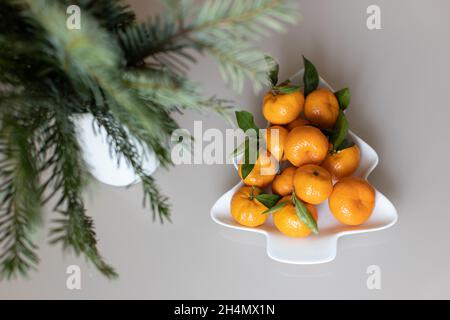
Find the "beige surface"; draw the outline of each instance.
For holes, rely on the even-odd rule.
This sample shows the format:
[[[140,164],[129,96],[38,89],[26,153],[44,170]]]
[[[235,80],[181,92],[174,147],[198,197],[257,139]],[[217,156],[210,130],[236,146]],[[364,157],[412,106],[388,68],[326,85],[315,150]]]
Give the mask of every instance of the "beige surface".
[[[300,55],[304,54],[315,62],[322,76],[334,87],[350,86],[352,93],[352,104],[348,114],[354,131],[376,149],[380,156],[380,163],[370,178],[371,182],[393,201],[399,212],[399,222],[394,228],[385,231],[340,239],[337,260],[327,264],[312,266],[296,266],[277,263],[266,256],[264,237],[226,229],[213,223],[208,211],[216,199],[239,180],[232,166],[180,166],[169,171],[159,170],[156,175],[160,185],[173,202],[173,223],[162,226],[152,222],[149,214],[141,208],[141,193],[139,185],[127,190],[95,184],[87,195],[89,214],[95,217],[102,253],[117,269],[122,278],[110,283],[81,260],[68,255],[62,257],[59,249],[45,246],[45,234],[39,236],[42,244],[40,270],[29,279],[0,284],[0,298],[255,298],[279,298],[294,299],[317,298],[450,298],[450,213],[448,207],[449,178],[450,96],[450,42],[448,34],[450,27],[450,2],[445,0],[390,0],[380,1],[358,0],[309,0],[299,2],[304,18],[303,22],[259,45],[273,54],[281,63],[281,74],[285,78],[301,67]],[[192,76],[203,83],[205,92],[233,99],[254,112],[259,109],[260,97],[254,95],[249,86],[241,97],[225,88],[212,62],[203,57],[198,65],[192,69]],[[65,267],[73,263],[80,264],[83,272],[82,291],[70,291],[65,288]],[[218,116],[189,113],[178,122],[189,129],[197,118],[204,120],[204,127],[227,128]],[[370,31],[366,28],[366,7],[377,3],[382,9],[382,30]],[[382,273],[382,290],[369,291],[366,287],[366,268],[373,264],[379,265]],[[145,16],[157,6],[156,1],[134,0],[140,16]]]

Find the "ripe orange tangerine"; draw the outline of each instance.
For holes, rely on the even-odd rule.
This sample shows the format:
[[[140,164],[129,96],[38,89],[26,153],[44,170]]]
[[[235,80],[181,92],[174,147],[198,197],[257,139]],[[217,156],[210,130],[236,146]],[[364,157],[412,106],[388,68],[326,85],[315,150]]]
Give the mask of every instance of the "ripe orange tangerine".
[[[334,187],[333,191],[330,196],[328,201],[331,212],[341,223],[354,226],[359,225],[368,220],[372,213],[375,205],[375,190],[368,182],[360,178],[354,177],[346,177],[339,181]]]
[[[268,185],[272,182],[275,177],[278,168],[278,164],[275,158],[267,151],[261,151],[259,156],[252,170],[243,181],[245,185],[258,187],[262,188]],[[242,160],[241,160],[238,167],[238,173],[242,180]]]
[[[317,128],[310,126],[300,126],[292,129],[287,136],[284,148],[285,157],[295,166],[299,167],[305,164],[320,164],[326,157],[328,153],[328,147],[329,145],[327,137]]]
[[[296,127],[301,126],[302,126],[310,124],[311,123],[307,120],[301,117],[300,117],[287,124],[286,127],[289,131]]]
[[[281,233],[290,237],[306,237],[310,235],[312,231],[308,227],[308,226],[301,221],[297,215],[295,207],[291,201],[290,196],[287,196],[282,198],[279,202],[288,202],[286,205],[274,213],[273,214],[273,220],[276,227]],[[316,221],[318,220],[318,215],[315,206],[305,203],[308,210]]]
[[[293,189],[293,183],[294,175],[296,171],[297,167],[287,167],[280,174],[276,176],[272,184],[272,191],[277,194],[284,196],[291,194]]]
[[[265,136],[267,150],[279,161],[282,159],[284,152],[284,147],[286,139],[289,131],[285,128],[277,125],[267,128]]]
[[[360,150],[355,144],[354,146],[338,151],[334,153],[329,153],[321,165],[324,168],[332,175],[333,179],[338,180],[345,177],[353,174],[357,169],[359,165],[360,159]]]
[[[332,178],[328,171],[318,165],[309,164],[301,167],[296,170],[293,180],[296,196],[307,203],[315,204],[319,204],[328,198],[333,190]]]
[[[307,120],[314,124],[319,126],[322,128],[332,128],[338,116],[339,112],[339,103],[333,92],[325,88],[320,88],[312,92],[306,97],[304,114]]]
[[[304,98],[303,94],[299,91],[287,94],[273,94],[271,90],[265,95],[263,103],[263,114],[267,121],[268,121],[272,124],[282,125],[287,124],[295,119],[299,116],[303,109],[304,103]]]
[[[235,221],[242,225],[249,227],[254,227],[262,225],[267,219],[267,215],[262,213],[268,209],[260,202],[256,198],[261,192],[258,188],[254,188],[247,186],[243,186],[234,194],[231,200],[231,214]]]

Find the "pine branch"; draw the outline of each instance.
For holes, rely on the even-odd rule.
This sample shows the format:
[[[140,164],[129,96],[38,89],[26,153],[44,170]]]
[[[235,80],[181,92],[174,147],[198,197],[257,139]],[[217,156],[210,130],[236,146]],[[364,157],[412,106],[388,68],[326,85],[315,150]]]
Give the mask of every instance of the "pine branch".
[[[153,108],[154,104],[144,104],[124,83],[121,75],[117,67],[122,59],[120,51],[101,28],[88,16],[84,15],[84,26],[81,30],[61,31],[60,26],[65,23],[65,17],[60,8],[45,0],[26,0],[35,18],[49,34],[53,34],[51,53],[59,63],[61,69],[68,75],[72,85],[80,91],[93,94],[97,107],[107,103],[115,115],[130,131],[137,138],[154,148],[161,164],[166,166],[170,164],[170,160],[165,144],[167,136],[174,130],[174,123],[165,113]]]
[[[48,76],[54,79],[61,77],[54,73],[54,62],[50,59],[37,57],[46,57],[47,44],[46,43],[41,46],[31,45],[39,36],[38,33],[34,33],[33,26],[26,22],[22,18],[18,24],[25,30],[22,33],[9,31],[5,32],[0,31],[0,46],[3,50],[0,50],[0,82],[13,84],[15,86],[20,87],[24,86],[43,87],[42,79]],[[9,13],[14,16],[15,11]]]
[[[33,160],[34,149],[29,132],[23,127],[17,127],[15,120],[2,117],[2,126],[0,134],[0,146],[2,157],[0,164],[0,192],[2,196],[0,208],[0,277],[10,278],[19,274],[26,275],[29,270],[35,268],[39,260],[35,251],[37,247],[32,240],[33,229],[40,220],[40,193],[37,168]]]
[[[219,99],[214,96],[200,102],[200,106],[205,110],[211,110],[215,112],[224,118],[229,125],[233,127],[235,126],[234,117],[234,112],[243,109],[238,107],[231,103],[231,101],[224,99]]]
[[[227,118],[233,107],[228,102],[214,97],[205,98],[196,84],[189,81],[184,73],[195,60],[194,54],[206,52],[217,60],[223,77],[237,90],[241,90],[245,78],[250,78],[258,84],[266,80],[265,72],[272,67],[266,64],[260,51],[247,44],[270,30],[281,30],[283,23],[292,22],[295,15],[290,5],[281,0],[208,0],[201,3],[195,0],[164,0],[171,10],[144,23],[135,23],[133,14],[121,0],[2,0],[0,6],[0,117],[0,274],[9,277],[33,269],[38,261],[32,239],[32,231],[38,220],[41,204],[57,196],[56,211],[62,215],[52,230],[52,242],[83,255],[108,277],[115,277],[116,273],[102,258],[98,251],[93,222],[86,214],[82,193],[87,177],[73,122],[74,115],[87,112],[93,114],[98,124],[107,131],[111,151],[128,162],[142,181],[145,206],[149,200],[154,219],[158,216],[161,221],[169,220],[168,199],[160,193],[153,178],[143,169],[141,150],[152,149],[163,166],[171,165],[168,137],[178,126],[170,112],[186,109],[213,110]],[[82,30],[69,30],[65,27],[67,16],[65,10],[68,4],[79,4],[82,10]],[[51,174],[46,181],[38,181],[45,171]]]
[[[199,110],[201,102],[204,99],[199,92],[198,85],[169,71],[170,70],[148,70],[144,71],[129,71],[124,74],[124,79],[125,85],[134,91],[142,99],[153,104],[155,101],[166,110],[172,111],[178,109],[190,109]]]
[[[195,34],[198,38],[210,41],[218,38],[253,39],[258,38],[265,35],[268,30],[284,31],[283,23],[295,23],[298,17],[292,4],[283,0],[261,0],[239,1],[228,0],[222,1],[210,0],[205,2],[199,7],[193,7],[193,11],[198,12],[191,25],[189,31]]]
[[[72,249],[76,255],[83,254],[89,261],[93,263],[102,274],[109,278],[115,278],[117,275],[113,268],[105,262],[98,251],[96,236],[92,219],[85,214],[86,211],[82,197],[82,191],[86,183],[85,178],[87,175],[86,169],[82,159],[81,151],[77,141],[75,127],[71,120],[67,118],[64,112],[54,114],[53,120],[53,124],[49,129],[48,136],[50,140],[44,147],[51,148],[52,154],[51,158],[48,160],[51,165],[51,175],[49,179],[44,185],[46,189],[53,188],[51,195],[60,194],[55,208],[63,217],[52,221],[58,225],[51,229],[51,244],[62,243],[63,249]]]
[[[105,110],[96,109],[93,114],[98,125],[106,131],[107,135],[107,141],[110,147],[111,151],[116,153],[118,161],[123,157],[126,161],[134,170],[141,180],[144,196],[143,206],[146,206],[146,199],[149,200],[151,209],[153,214],[153,219],[158,215],[162,223],[165,219],[170,221],[170,207],[168,203],[168,198],[160,194],[160,193],[153,178],[148,174],[147,174],[142,166],[142,159],[146,157],[145,150],[145,146],[140,154],[136,147],[138,140],[135,144],[131,143],[131,138],[128,133],[120,123],[114,117],[111,113]]]
[[[171,221],[170,216],[170,206],[168,202],[168,198],[160,193],[156,184],[154,178],[140,170],[135,168],[136,172],[138,172],[139,177],[141,178],[144,196],[143,201],[143,206],[145,207],[148,201],[152,211],[153,215],[153,219],[154,221],[157,213],[162,224],[166,220]]]
[[[208,111],[212,111],[220,115],[230,123],[233,123],[230,117],[231,113],[238,109],[230,103],[232,102],[222,99],[218,99],[214,97],[205,98],[199,91],[198,85],[169,71],[170,70],[151,70],[151,72],[127,72],[124,77],[126,85],[136,91],[136,94],[142,99],[150,103],[158,102],[160,109],[162,108],[167,111],[179,111],[183,109],[191,109],[199,112]]]
[[[283,23],[292,23],[296,21],[297,16],[291,4],[281,0],[251,0],[247,1],[215,0],[204,1],[200,7],[194,0],[172,1],[166,1],[171,10],[175,7],[174,14],[167,13],[162,16],[156,16],[147,22],[131,26],[119,34],[119,41],[127,59],[127,66],[138,66],[144,64],[144,60],[149,57],[164,65],[171,65],[175,69],[186,69],[184,61],[190,62],[195,61],[187,49],[193,49],[201,52],[206,51],[216,57],[225,80],[232,84],[234,89],[241,90],[244,76],[255,81],[257,85],[266,85],[267,78],[261,76],[269,71],[272,66],[262,62],[261,57],[264,57],[264,53],[253,49],[248,45],[249,39],[255,39],[267,34],[268,30],[283,31]]]
[[[272,64],[268,64],[264,53],[253,49],[245,43],[241,43],[240,45],[234,45],[228,46],[226,42],[216,46],[209,46],[205,48],[218,62],[221,75],[225,82],[230,84],[235,91],[240,92],[243,90],[245,78],[254,80],[254,89],[259,90],[263,84],[266,86],[271,85],[268,81],[267,73],[273,66]]]
[[[171,15],[164,15],[164,18],[159,15],[157,15],[145,22],[137,23],[126,28],[118,33],[118,40],[126,58],[128,67],[144,65],[144,60],[150,56],[161,66],[165,66],[164,61],[159,60],[165,54],[171,54],[174,56],[168,57],[168,61],[175,60],[174,64],[179,68],[185,68],[184,63],[180,63],[172,57],[177,56],[182,60],[190,62],[196,62],[195,57],[187,50],[193,47],[192,41],[187,41],[180,37],[176,39],[176,35],[181,33],[177,26],[176,22]]]

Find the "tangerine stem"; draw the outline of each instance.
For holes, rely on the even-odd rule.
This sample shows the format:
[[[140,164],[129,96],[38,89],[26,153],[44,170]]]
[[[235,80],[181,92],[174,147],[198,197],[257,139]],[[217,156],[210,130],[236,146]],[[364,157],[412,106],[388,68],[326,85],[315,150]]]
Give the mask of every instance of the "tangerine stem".
[[[249,196],[250,200],[252,200],[254,199],[254,191],[255,187],[253,185],[251,188],[250,194],[250,198]]]

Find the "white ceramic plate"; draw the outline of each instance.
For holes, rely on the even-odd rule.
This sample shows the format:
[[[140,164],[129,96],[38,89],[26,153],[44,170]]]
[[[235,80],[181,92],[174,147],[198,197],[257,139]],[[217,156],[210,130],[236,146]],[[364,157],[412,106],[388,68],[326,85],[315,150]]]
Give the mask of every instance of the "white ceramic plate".
[[[211,210],[211,218],[217,223],[226,227],[246,231],[264,234],[267,240],[267,253],[270,258],[280,262],[295,264],[316,264],[332,261],[336,256],[338,238],[345,235],[377,231],[390,227],[397,222],[397,212],[392,203],[376,189],[376,202],[374,210],[370,218],[363,225],[355,227],[346,226],[337,221],[329,210],[327,201],[317,206],[319,218],[318,220],[319,234],[304,238],[290,238],[280,233],[274,226],[271,216],[264,225],[256,228],[248,228],[236,223],[230,214],[230,202],[233,195],[244,183],[240,182],[216,201]],[[354,175],[366,179],[378,164],[378,156],[376,151],[351,131],[350,136],[361,151],[361,159],[359,167]],[[303,69],[291,78],[292,82],[298,84],[302,83]],[[329,88],[332,92],[336,91],[321,78],[320,86]]]

